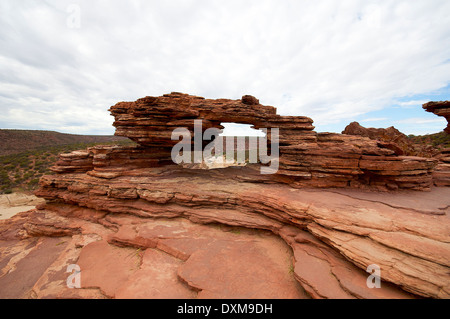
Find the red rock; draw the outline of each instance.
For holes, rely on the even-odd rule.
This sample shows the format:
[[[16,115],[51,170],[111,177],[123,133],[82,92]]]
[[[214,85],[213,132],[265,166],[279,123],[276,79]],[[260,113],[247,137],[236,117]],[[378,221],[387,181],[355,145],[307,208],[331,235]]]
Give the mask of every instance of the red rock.
[[[247,105],[259,105],[259,100],[254,97],[250,95],[246,95],[242,97],[242,103],[246,104]]]
[[[127,282],[117,289],[115,296],[118,299],[192,299],[196,297],[197,293],[184,285],[177,277],[177,270],[183,262],[160,251],[151,249],[148,249],[143,253],[140,268],[129,277]]]
[[[174,269],[193,290],[186,292],[199,297],[272,297],[271,291],[277,291],[279,296],[292,297],[292,283],[258,290],[251,289],[274,281],[278,283],[287,281],[267,279],[264,284],[255,282],[265,276],[281,274],[278,269],[284,269],[296,278],[310,296],[317,298],[407,298],[412,297],[385,281],[398,284],[408,291],[424,296],[445,297],[448,290],[445,272],[450,264],[450,250],[446,242],[449,231],[445,205],[436,207],[440,214],[430,218],[435,211],[424,210],[447,196],[445,187],[440,189],[441,194],[421,193],[427,198],[428,206],[421,207],[414,204],[415,200],[426,204],[425,199],[415,194],[405,194],[396,201],[393,195],[370,193],[342,193],[293,189],[286,185],[243,184],[232,180],[224,180],[220,183],[205,176],[203,180],[179,179],[171,183],[152,180],[157,191],[166,194],[183,190],[185,196],[176,196],[162,205],[164,209],[198,222],[219,222],[223,225],[241,225],[258,229],[265,228],[282,237],[292,247],[295,257],[295,267],[290,272],[288,263],[276,264],[286,258],[276,257],[281,246],[270,246],[266,241],[252,247],[258,237],[250,237],[240,229],[235,233],[204,225],[196,225],[184,220],[158,220],[141,218],[142,213],[127,208],[135,199],[117,200],[113,206],[104,204],[113,200],[105,195],[101,208],[127,212],[127,215],[90,211],[95,218],[89,218],[88,209],[73,214],[64,206],[49,203],[46,207],[65,212],[67,217],[58,217],[45,209],[41,210],[39,219],[30,214],[28,224],[33,224],[35,230],[54,222],[52,235],[66,235],[70,233],[59,233],[59,229],[76,230],[71,237],[80,236],[81,256],[72,260],[87,270],[83,282],[95,296],[95,291],[103,292],[96,297],[170,297],[180,283],[173,278]],[[147,249],[162,251],[177,259],[162,259],[154,265],[170,264],[168,273],[150,285],[144,284],[160,270],[145,266],[141,258]],[[68,292],[63,281],[55,281],[50,291],[43,276],[34,290],[37,296],[83,296]],[[384,290],[370,290],[364,285],[367,275],[364,270],[371,263],[377,263],[382,270]],[[192,199],[207,191],[218,197],[224,196],[226,210],[216,209],[213,220],[209,211],[200,207],[210,205],[207,196],[191,207]],[[227,284],[218,281],[221,273],[228,272],[231,266],[233,278],[241,278],[239,273],[245,274],[246,284],[231,279]],[[115,270],[119,283],[109,283],[106,269]],[[208,266],[210,276],[204,276],[204,263],[212,259],[215,266]],[[92,234],[96,234],[102,242],[90,243]],[[77,192],[70,197],[64,195],[65,200],[77,201]],[[254,267],[261,264],[266,269],[276,268],[268,272]],[[322,241],[300,230],[306,228]],[[41,236],[42,232],[33,231],[30,235]],[[323,279],[331,272],[331,281]],[[336,252],[324,243],[329,244],[342,254]],[[403,263],[392,263],[400,257]],[[181,207],[176,210],[169,208],[174,205]],[[232,215],[231,207],[238,208]],[[223,263],[223,257],[231,263]],[[346,238],[353,238],[354,244]],[[260,253],[271,247],[267,253]],[[259,262],[259,257],[267,261]],[[384,203],[389,197],[391,201]]]
[[[213,171],[191,172],[190,178],[181,170],[172,172],[171,177],[160,175],[128,179],[128,190],[139,189],[136,194],[143,194],[144,198],[107,197],[108,191],[104,194],[90,194],[88,202],[83,194],[65,191],[71,177],[54,176],[54,181],[48,185],[61,185],[62,189],[49,191],[41,189],[42,195],[50,199],[67,201],[112,213],[126,212],[137,216],[158,217],[183,217],[199,223],[216,223],[270,230],[277,234],[288,224],[308,229],[326,242],[335,240],[337,230],[362,237],[363,242],[369,244],[374,240],[385,247],[390,246],[383,254],[407,258],[411,264],[424,265],[429,269],[422,273],[442,273],[441,266],[449,249],[445,241],[450,227],[444,214],[447,209],[445,203],[433,210],[426,209],[448,197],[443,189],[433,198],[433,193],[403,195],[396,200],[396,195],[369,196],[353,194],[343,195],[332,192],[294,190],[287,185],[243,183],[224,173],[232,171],[227,169],[220,172]],[[141,248],[155,247],[183,260],[188,260],[196,250],[208,246],[208,238],[174,238],[175,233],[184,234],[183,228],[167,228],[162,226],[149,228],[135,225],[130,228],[120,227],[110,243]],[[408,271],[408,279],[399,277],[397,269],[383,259],[379,263],[383,268],[388,267],[386,278],[393,283],[401,283],[407,290],[421,295],[434,296],[438,290],[445,292],[439,275],[434,279],[427,278],[430,287],[417,290],[414,286],[419,284],[420,273]],[[404,160],[409,170],[426,168],[421,160],[406,157],[380,161],[386,165],[400,169]],[[90,177],[86,182],[92,185],[107,185],[108,189],[125,189],[124,179],[108,180]],[[357,267],[363,268],[359,258],[364,254],[346,246],[335,246],[338,251],[342,248],[348,258],[355,261]],[[418,205],[413,201],[423,202],[428,195],[427,207]],[[399,182],[407,183],[409,179],[401,180],[405,176],[398,175]],[[366,296],[360,291],[351,296]],[[428,255],[428,251],[442,253]],[[375,253],[371,260],[379,260]],[[324,227],[328,231],[316,232]],[[407,235],[413,230],[415,236]],[[437,216],[430,219],[430,213]],[[48,203],[49,208],[56,204]],[[398,245],[389,244],[397,241]],[[393,199],[383,204],[389,198]],[[396,226],[392,228],[393,220]]]
[[[403,155],[414,156],[418,155],[413,144],[406,135],[402,133],[392,126],[386,129],[382,128],[366,128],[362,126],[357,122],[351,122],[345,129],[342,133],[343,134],[361,136],[370,138],[370,139],[379,141],[380,145],[385,148],[391,149],[398,155]]]
[[[281,269],[277,265],[281,260],[277,259],[279,252],[271,247],[261,247],[256,242],[238,241],[217,241],[206,249],[195,252],[179,270],[178,275],[190,286],[199,291],[198,297],[209,299],[285,299],[302,298],[306,297],[289,275],[289,268]],[[197,265],[206,265],[200,269]]]
[[[136,249],[118,249],[110,245],[105,241],[98,241],[90,244],[83,248],[77,263],[80,267],[81,271],[81,284],[82,288],[99,288],[107,297],[115,297],[116,292],[121,286],[127,282],[129,277],[138,270],[141,262],[141,257]]]
[[[430,102],[423,104],[423,108],[428,112],[434,113],[435,114],[439,116],[442,116],[447,120],[448,124],[446,128],[443,130],[447,133],[450,134],[450,101],[442,101],[438,102]]]
[[[434,158],[440,161],[433,172],[433,182],[435,186],[450,186],[450,149],[446,149],[442,150],[436,157]]]
[[[87,172],[89,175],[109,179],[130,174],[133,170],[146,167],[153,167],[170,164],[170,149],[177,141],[171,141],[171,133],[175,128],[186,127],[193,133],[193,118],[202,119],[204,130],[210,127],[221,128],[220,122],[235,122],[253,124],[255,129],[266,128],[280,128],[280,165],[278,174],[287,177],[286,181],[297,186],[330,187],[372,187],[379,189],[407,188],[428,190],[432,179],[430,170],[415,170],[411,172],[406,167],[399,175],[420,175],[416,184],[414,176],[407,181],[399,181],[391,172],[396,169],[388,168],[367,172],[360,169],[358,160],[365,155],[381,156],[396,159],[395,152],[402,153],[392,142],[400,143],[399,137],[404,137],[401,133],[392,128],[386,135],[393,136],[390,140],[373,142],[366,138],[357,138],[344,135],[324,133],[318,134],[312,131],[314,127],[310,118],[298,116],[278,116],[274,107],[260,105],[258,100],[250,96],[244,96],[242,100],[211,100],[179,93],[173,93],[158,97],[148,97],[132,102],[121,102],[109,109],[115,118],[116,135],[126,136],[145,146],[136,148],[112,148],[106,149],[96,148],[89,150],[93,155],[93,169]],[[72,165],[61,162],[55,168],[56,173],[74,169]],[[356,130],[355,134],[362,134],[374,139],[374,132],[366,130],[364,134]],[[275,176],[274,180],[282,181],[284,177],[279,178]],[[402,141],[403,145],[407,145],[405,136]]]
[[[5,250],[1,249],[2,260],[9,259],[9,262],[3,266],[0,275],[0,298],[5,299],[19,299],[31,297],[31,289],[34,284],[40,277],[47,267],[49,267],[59,254],[65,247],[64,243],[59,239],[42,237],[34,240],[24,242],[29,245],[22,245],[25,243],[16,243],[16,245],[8,247],[11,250],[4,254]]]

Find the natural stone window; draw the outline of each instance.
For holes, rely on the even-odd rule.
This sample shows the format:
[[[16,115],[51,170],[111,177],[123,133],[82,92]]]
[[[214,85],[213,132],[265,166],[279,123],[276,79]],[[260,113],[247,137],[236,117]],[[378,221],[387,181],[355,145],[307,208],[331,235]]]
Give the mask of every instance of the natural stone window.
[[[267,144],[266,135],[262,130],[252,128],[253,125],[236,123],[220,123],[224,128],[221,133],[217,138],[213,138],[214,143],[214,147],[212,151],[212,156],[205,156],[202,163],[185,163],[181,164],[184,168],[199,169],[216,169],[237,166],[245,166],[250,163],[254,164],[258,163],[258,143],[263,142]],[[210,141],[204,141],[204,146],[212,142]]]

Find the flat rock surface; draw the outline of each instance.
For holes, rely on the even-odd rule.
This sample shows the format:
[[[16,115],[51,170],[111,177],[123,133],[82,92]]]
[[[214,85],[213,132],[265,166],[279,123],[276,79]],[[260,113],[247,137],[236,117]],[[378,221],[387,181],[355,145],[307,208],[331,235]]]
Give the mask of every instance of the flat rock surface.
[[[10,218],[18,213],[30,210],[35,208],[35,206],[41,204],[46,201],[41,198],[35,196],[21,193],[14,193],[12,194],[6,194],[0,195],[0,220]]]
[[[0,195],[0,206],[9,207],[31,206],[35,206],[44,202],[46,201],[41,198],[39,198],[33,195],[21,193],[13,193],[11,194],[6,194]]]
[[[104,222],[119,228],[115,234],[104,231],[102,236],[90,232],[100,225],[80,220],[67,220],[74,227],[77,222],[81,228],[81,234],[60,238],[42,237],[13,242],[1,241],[0,250],[1,257],[0,296],[4,298],[89,298],[150,299],[237,298],[309,298],[294,277],[292,251],[282,239],[268,232],[221,225],[199,225],[184,219],[145,219],[120,214],[107,216]],[[80,267],[81,289],[69,289],[66,281],[70,274],[65,269],[73,263]]]
[[[19,213],[26,211],[31,210],[35,208],[35,206],[28,206],[8,207],[4,207],[0,206],[0,220],[2,220],[10,218]]]
[[[65,245],[60,238],[44,238],[46,237],[32,240],[25,244],[20,242],[13,246],[1,251],[2,260],[9,261],[3,265],[1,270],[0,283],[0,299],[10,299],[25,298],[29,297],[33,286],[40,277],[45,271],[57,258],[64,249]]]
[[[394,207],[407,209],[425,213],[440,215],[446,214],[448,216],[450,212],[450,195],[449,188],[441,187],[436,187],[430,192],[411,192],[399,191],[395,192],[394,196],[386,196],[386,192],[377,192],[352,189],[335,189],[333,192],[351,197],[352,198],[381,203]]]
[[[178,274],[188,285],[200,290],[198,297],[210,299],[264,299],[299,299],[307,297],[293,277],[293,272],[290,267],[289,253],[282,243],[271,240],[255,240],[242,239],[231,241],[216,241],[206,249],[195,252],[179,270]]]

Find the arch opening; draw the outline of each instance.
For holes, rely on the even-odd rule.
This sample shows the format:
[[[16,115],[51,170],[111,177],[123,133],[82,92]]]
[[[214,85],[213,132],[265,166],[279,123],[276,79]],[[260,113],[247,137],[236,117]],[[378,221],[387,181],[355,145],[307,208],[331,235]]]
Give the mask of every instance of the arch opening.
[[[260,130],[252,128],[252,125],[248,124],[228,123],[221,123],[221,124],[224,128],[222,133],[218,136],[251,136],[264,137],[267,135],[261,130]]]

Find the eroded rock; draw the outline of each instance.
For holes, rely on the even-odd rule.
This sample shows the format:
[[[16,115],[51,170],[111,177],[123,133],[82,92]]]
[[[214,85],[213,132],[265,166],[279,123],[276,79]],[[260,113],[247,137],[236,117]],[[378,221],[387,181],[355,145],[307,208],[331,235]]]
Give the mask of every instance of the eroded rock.
[[[439,116],[442,116],[447,120],[448,124],[446,128],[443,130],[447,133],[450,134],[450,101],[442,101],[436,102],[432,101],[424,104],[423,107],[427,112],[430,112],[435,114]]]
[[[247,96],[240,100],[211,100],[180,93],[173,93],[158,97],[148,97],[132,102],[121,102],[111,108],[117,135],[126,136],[140,144],[135,147],[97,147],[62,155],[53,170],[56,174],[43,176],[36,195],[46,200],[38,209],[16,215],[11,219],[0,222],[0,282],[0,295],[38,298],[415,298],[419,297],[450,298],[449,188],[432,188],[435,164],[439,161],[446,163],[446,156],[435,159],[397,155],[391,147],[365,137],[328,133],[316,133],[309,117],[278,116],[274,107],[261,105],[256,98]],[[172,146],[171,131],[182,126],[192,133],[195,119],[202,119],[203,128],[221,128],[222,121],[253,124],[255,128],[280,128],[279,170],[274,175],[261,175],[259,163],[249,163],[244,166],[215,169],[188,168],[172,163],[170,156]],[[76,263],[81,269],[81,289],[68,289],[66,266]],[[382,289],[372,289],[367,286],[367,268],[375,264],[381,269]],[[34,268],[27,264],[53,244],[58,247],[47,261]],[[9,290],[10,283],[23,277],[29,271],[22,290]],[[395,192],[374,193],[374,189]],[[414,192],[410,190],[427,190],[431,192]]]

